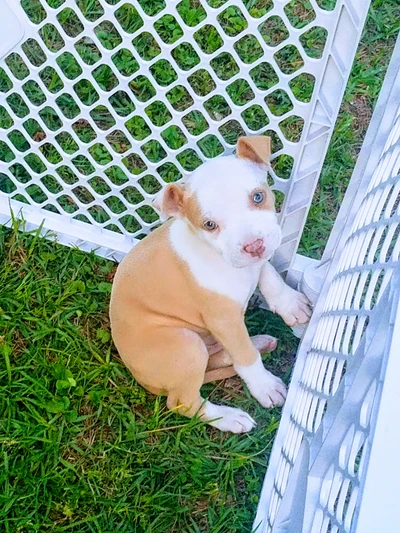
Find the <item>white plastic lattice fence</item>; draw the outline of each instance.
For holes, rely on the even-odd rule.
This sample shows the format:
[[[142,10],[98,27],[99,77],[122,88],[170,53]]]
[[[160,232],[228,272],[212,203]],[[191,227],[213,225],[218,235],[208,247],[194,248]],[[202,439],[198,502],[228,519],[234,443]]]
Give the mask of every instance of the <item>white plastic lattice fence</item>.
[[[398,456],[400,437],[397,421],[400,414],[399,367],[400,305],[400,43],[399,39],[357,165],[322,262],[317,268],[327,273],[313,317],[299,351],[287,402],[264,484],[255,525],[258,533],[364,533],[393,532],[399,530],[396,505],[400,487],[400,464]]]
[[[240,134],[264,133],[272,135],[274,151],[270,179],[284,201],[282,209],[283,242],[274,260],[280,271],[287,270],[295,254],[369,5],[368,0],[173,0],[75,0],[0,0],[0,30],[2,35],[0,69],[0,223],[9,220],[9,199],[15,213],[22,207],[28,228],[38,226],[44,220],[43,230],[53,230],[61,243],[77,245],[86,250],[97,247],[100,255],[119,258],[159,221],[151,205],[153,194],[167,182],[183,178],[205,159],[232,151]]]

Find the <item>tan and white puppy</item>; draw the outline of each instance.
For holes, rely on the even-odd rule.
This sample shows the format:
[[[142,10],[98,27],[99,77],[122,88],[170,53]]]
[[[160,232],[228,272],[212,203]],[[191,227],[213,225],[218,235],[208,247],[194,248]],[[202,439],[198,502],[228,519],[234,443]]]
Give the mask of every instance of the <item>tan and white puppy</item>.
[[[167,222],[144,239],[126,256],[117,269],[111,297],[110,314],[113,339],[122,359],[138,382],[153,393],[166,395],[168,407],[190,417],[197,413],[213,426],[225,431],[237,433],[250,431],[256,422],[241,409],[216,405],[201,398],[200,390],[203,383],[237,374],[244,380],[253,396],[265,407],[283,405],[287,392],[282,381],[266,370],[259,352],[274,349],[277,341],[269,336],[249,337],[244,322],[244,314],[249,300],[258,284],[272,311],[281,315],[290,326],[307,323],[311,313],[306,297],[286,285],[268,261],[280,244],[281,234],[274,207],[274,197],[265,180],[270,156],[270,138],[261,136],[239,138],[236,155],[221,157],[207,162],[194,171],[185,185],[169,184],[156,199],[155,204]]]

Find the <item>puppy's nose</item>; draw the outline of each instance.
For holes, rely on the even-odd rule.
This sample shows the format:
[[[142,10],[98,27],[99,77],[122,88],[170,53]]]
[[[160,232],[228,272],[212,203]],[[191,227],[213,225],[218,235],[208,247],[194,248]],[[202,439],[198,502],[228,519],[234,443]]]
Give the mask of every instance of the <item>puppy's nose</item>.
[[[247,254],[248,254],[252,257],[261,257],[261,256],[265,250],[265,248],[263,239],[260,239],[260,238],[244,245],[243,247],[243,251]]]

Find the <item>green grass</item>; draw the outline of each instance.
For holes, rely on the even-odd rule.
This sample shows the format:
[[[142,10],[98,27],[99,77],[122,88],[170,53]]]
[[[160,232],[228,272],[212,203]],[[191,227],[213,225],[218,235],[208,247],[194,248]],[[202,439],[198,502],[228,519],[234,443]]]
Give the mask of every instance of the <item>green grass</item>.
[[[115,265],[98,257],[62,247],[32,234],[20,234],[16,223],[11,230],[0,227],[0,531],[7,533],[61,532],[98,533],[223,533],[250,532],[274,434],[279,420],[279,410],[267,411],[258,406],[236,379],[204,387],[204,394],[215,401],[243,408],[255,417],[259,426],[248,435],[234,436],[220,433],[196,420],[189,421],[166,411],[164,403],[139,387],[119,360],[110,340],[107,308]],[[105,91],[117,81],[103,67],[101,49],[83,37],[70,9],[61,9],[58,18],[68,36],[76,36],[76,52],[97,71],[93,82],[81,80],[68,95],[55,69],[39,67],[44,85],[57,96],[55,111],[44,107],[42,119],[55,132],[57,144],[42,144],[43,159],[56,164],[56,178],[75,188],[74,193],[83,203],[91,201],[89,190],[75,185],[81,173],[96,193],[107,194],[110,188],[85,156],[77,154],[75,141],[59,127],[60,117],[74,119],[74,131],[85,144],[96,136],[89,123],[79,118],[81,105],[92,105],[90,116],[101,129],[110,132],[110,150],[98,142],[92,146],[91,156],[105,167],[105,174],[132,206],[142,200],[139,191],[129,183],[129,174],[138,175],[138,182],[148,194],[156,192],[160,186],[139,155],[124,156],[125,171],[114,164],[115,154],[123,153],[130,140],[114,129],[114,119],[103,105],[97,104],[99,87]],[[378,93],[399,26],[400,9],[396,0],[374,0],[301,245],[301,252],[319,258],[342,199]],[[31,201],[43,201],[43,191],[58,192],[59,185],[38,157],[25,151],[32,140],[42,140],[45,134],[36,120],[26,118],[31,104],[38,106],[45,96],[38,85],[28,81],[27,68],[19,54],[10,54],[7,65],[23,83],[23,93],[18,95],[0,68],[0,87],[14,113],[24,121],[20,134],[14,128],[10,115],[0,105],[0,127],[7,127],[13,147],[24,156],[26,169],[14,161],[14,155],[0,142],[0,157],[10,162],[14,178],[27,185]],[[129,89],[113,92],[109,102],[124,121],[132,138],[141,140],[141,152],[154,163],[161,178],[170,183],[181,177],[176,164],[163,162],[165,153],[135,112],[135,101],[147,102],[154,90],[150,79],[135,75],[138,66],[128,48],[112,54],[114,65],[129,81]],[[191,97],[182,86],[168,88],[175,72],[158,57],[151,75],[167,88],[166,95],[172,107],[184,113],[183,125],[192,135],[204,135],[209,127],[208,119],[223,120],[230,116],[230,104],[224,97],[211,94],[203,112],[190,110]],[[267,357],[266,365],[288,381],[297,342],[279,318],[256,308],[246,314],[250,334],[267,332],[280,338],[279,350]],[[166,145],[179,150],[178,159],[182,167],[193,170],[201,161],[195,151],[185,146],[185,130],[170,125],[171,115],[163,103],[157,100],[145,106],[146,120],[162,128]],[[156,29],[162,40],[172,44],[174,59],[184,71],[198,65],[198,55],[191,45],[175,45],[181,25],[179,17],[162,17]],[[181,0],[177,8],[185,23],[194,27],[204,19],[204,11],[196,0]],[[239,68],[231,54],[219,53],[211,63],[216,75],[228,82]],[[237,36],[245,26],[239,8],[226,8],[219,16],[225,32]],[[275,86],[278,80],[266,61],[249,72],[257,87],[265,90]],[[296,99],[310,101],[314,80],[309,74],[292,78],[290,86]],[[95,30],[105,50],[113,50],[120,41],[119,28],[102,23]],[[286,38],[279,16],[260,28],[263,37],[272,47]],[[57,52],[65,45],[53,24],[42,25],[41,47]],[[128,231],[140,231],[140,227],[117,197],[108,198],[109,208],[120,214]],[[307,1],[301,13],[291,1],[284,11],[297,28],[314,16]],[[103,10],[97,0],[78,0],[79,15],[95,22]],[[291,103],[286,91],[273,90],[266,103],[277,116]],[[205,51],[219,50],[219,32],[195,32],[196,43]],[[160,55],[147,33],[131,44],[143,59]],[[190,79],[194,92],[207,97],[213,81],[197,68]],[[252,106],[243,116],[251,128],[268,127],[268,119],[260,106]],[[223,148],[215,136],[207,133],[198,144],[198,150],[209,157],[220,154]],[[250,38],[237,41],[237,53],[250,63],[258,57],[258,50]],[[263,15],[272,8],[272,1],[246,0],[244,5],[255,18]],[[68,54],[60,54],[58,66],[72,81],[77,76],[77,65]],[[303,45],[312,57],[319,57],[322,32],[305,36]],[[230,97],[240,105],[249,98],[249,88],[244,82],[230,85]],[[127,6],[118,8],[117,21],[127,33],[137,30]],[[282,123],[283,134],[296,140],[302,127],[298,119],[292,118]],[[289,177],[292,163],[288,156],[279,156],[273,165],[278,176]],[[298,58],[284,48],[277,58],[289,73],[296,69]],[[34,25],[44,20],[40,2],[23,2]],[[233,119],[220,133],[233,144],[241,130]],[[139,1],[149,16],[157,13],[165,6],[164,0]],[[60,209],[73,214],[78,207],[67,193],[59,198]],[[25,51],[37,65],[42,61],[42,50],[29,41]],[[90,216],[100,223],[108,221],[105,209],[91,207]],[[31,177],[27,170],[43,173],[42,187],[29,185]],[[63,164],[61,153],[73,154],[73,170]],[[1,180],[2,191],[12,193],[13,181]],[[271,133],[275,152],[282,146],[275,133]],[[139,215],[153,222],[154,211],[146,210]],[[213,8],[224,4],[224,0],[209,0]],[[63,5],[60,0],[47,0],[53,8]],[[317,0],[329,9],[333,0]]]

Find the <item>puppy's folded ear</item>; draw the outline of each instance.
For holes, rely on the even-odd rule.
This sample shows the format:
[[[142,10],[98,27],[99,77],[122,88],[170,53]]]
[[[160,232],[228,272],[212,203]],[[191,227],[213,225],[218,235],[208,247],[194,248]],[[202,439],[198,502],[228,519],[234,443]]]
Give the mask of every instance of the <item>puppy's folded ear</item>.
[[[246,159],[265,166],[269,166],[271,153],[271,138],[266,136],[251,136],[249,137],[240,137],[238,140],[236,154],[239,158]]]
[[[152,203],[153,207],[159,211],[160,215],[160,220],[163,222],[171,217],[180,218],[183,214],[183,209],[185,190],[185,186],[182,184],[170,184],[157,194]]]

